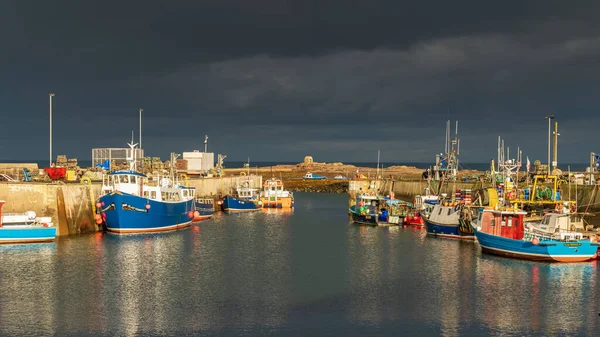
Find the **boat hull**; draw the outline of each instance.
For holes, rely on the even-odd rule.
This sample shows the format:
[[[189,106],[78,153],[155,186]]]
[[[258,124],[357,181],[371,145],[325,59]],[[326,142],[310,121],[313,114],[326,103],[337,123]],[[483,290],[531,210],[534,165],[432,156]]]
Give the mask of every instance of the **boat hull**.
[[[358,214],[351,209],[350,211],[353,223],[363,225],[376,226],[378,225],[377,221],[377,217],[373,215],[366,215]]]
[[[19,225],[11,226],[6,226],[0,227],[0,244],[9,244],[32,243],[53,242],[56,237],[57,227],[41,227],[25,225]]]
[[[194,222],[201,221],[210,219],[213,216],[214,212],[214,205],[211,203],[204,203],[196,201],[195,204],[195,209],[198,213],[199,214],[194,213],[193,223]]]
[[[262,203],[262,207],[265,208],[291,208],[293,207],[294,201],[292,197],[281,197],[277,198],[271,197],[261,197],[260,199]]]
[[[428,235],[437,236],[447,238],[465,240],[475,240],[475,236],[472,229],[465,228],[460,224],[452,225],[436,223],[428,219],[424,219],[426,230]]]
[[[221,206],[223,211],[228,212],[251,212],[260,210],[260,206],[256,203],[252,201],[248,200],[241,200],[228,195],[222,198],[222,202],[223,202]]]
[[[598,243],[587,240],[580,240],[573,242],[565,242],[553,240],[543,241],[536,245],[529,241],[506,238],[485,233],[479,231],[475,231],[476,236],[483,252],[495,255],[536,261],[559,262],[581,262],[590,260],[594,258],[598,250]]]
[[[352,206],[349,210],[352,218],[353,223],[362,225],[377,226],[398,226],[404,222],[404,218],[396,216],[390,216],[389,218],[395,219],[396,221],[389,222],[378,219],[378,215],[370,214],[362,214],[355,211]]]
[[[101,209],[105,216],[106,229],[110,232],[123,234],[130,233],[142,233],[168,231],[175,230],[187,227],[191,224],[194,216],[194,200],[190,200],[178,202],[162,202],[123,193],[113,193],[102,196],[99,201],[105,206]]]

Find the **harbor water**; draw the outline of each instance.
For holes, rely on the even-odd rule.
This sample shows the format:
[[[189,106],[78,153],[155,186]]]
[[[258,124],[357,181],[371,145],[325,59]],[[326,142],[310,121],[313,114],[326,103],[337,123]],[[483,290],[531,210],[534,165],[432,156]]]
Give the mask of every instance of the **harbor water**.
[[[213,219],[176,232],[142,235],[96,234],[59,239],[51,244],[0,246],[0,335],[19,336],[195,336],[491,336],[597,336],[600,328],[600,288],[597,262],[566,264],[536,263],[483,255],[476,243],[426,237],[423,229],[392,227],[362,227],[350,224],[347,212],[347,195],[296,193],[294,211],[271,210],[245,214],[216,214]]]

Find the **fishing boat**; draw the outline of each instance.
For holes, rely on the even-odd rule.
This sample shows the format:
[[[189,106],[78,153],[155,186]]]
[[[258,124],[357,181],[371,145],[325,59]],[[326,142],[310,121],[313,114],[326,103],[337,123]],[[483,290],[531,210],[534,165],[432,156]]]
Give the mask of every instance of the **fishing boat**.
[[[215,210],[214,207],[214,200],[211,198],[202,198],[196,197],[195,202],[195,208],[193,222],[197,222],[209,219],[213,216]]]
[[[479,218],[471,223],[483,252],[509,257],[539,261],[566,262],[581,262],[596,258],[599,246],[594,236],[585,240],[582,233],[563,231],[559,230],[553,233],[542,234],[525,228],[524,219],[528,212],[515,208],[494,209],[487,207],[479,209]]]
[[[412,208],[412,210],[408,212],[405,218],[404,219],[403,225],[408,226],[424,226],[425,224],[423,218],[421,214],[416,208]]]
[[[444,202],[444,204],[438,204],[434,205],[429,215],[423,219],[428,235],[455,239],[474,240],[475,236],[470,224],[465,220],[463,211],[464,209],[462,204],[455,202]]]
[[[364,194],[356,195],[356,202],[349,209],[353,223],[362,225],[379,226],[393,226],[402,225],[409,209],[412,204],[397,199],[370,194]]]
[[[136,171],[135,166],[136,161],[134,149],[138,144],[130,144],[132,157],[128,158],[130,165],[129,170],[118,170],[104,175],[101,191],[101,196],[98,201],[101,216],[96,218],[97,221],[103,221],[107,231],[115,233],[141,233],[167,231],[188,227],[193,222],[195,206],[195,188],[181,186],[174,183],[173,174],[171,174],[171,178],[163,176],[155,176],[151,177]]]
[[[260,210],[260,202],[257,188],[251,188],[251,181],[248,177],[248,180],[243,181],[237,188],[237,196],[226,195],[221,199],[219,203],[223,211],[228,212],[249,212],[256,211]]]
[[[428,235],[455,239],[474,240],[475,238],[471,225],[466,221],[465,216],[467,210],[464,206],[464,200],[460,200],[460,194],[454,194],[450,196],[444,193],[440,193],[443,185],[448,186],[450,180],[455,185],[458,172],[459,164],[458,156],[460,148],[460,143],[458,137],[458,121],[456,125],[455,137],[451,139],[450,121],[447,121],[446,128],[446,136],[445,155],[436,155],[436,164],[432,170],[434,177],[428,177],[428,183],[431,179],[438,182],[437,189],[437,193],[430,194],[426,188],[426,195],[422,196],[419,204],[421,208],[426,229]]]
[[[312,172],[308,172],[303,176],[303,180],[325,180],[326,178],[327,177],[323,176],[311,173]]]
[[[35,243],[50,242],[54,241],[56,237],[57,229],[52,223],[50,217],[36,217],[35,212],[29,211],[23,214],[11,213],[2,214],[2,207],[6,202],[0,199],[0,244],[12,244]]]
[[[284,186],[282,180],[273,177],[273,178],[266,180],[263,184],[263,188],[260,194],[259,201],[263,208],[292,208],[294,205],[294,197],[292,192],[284,190]]]
[[[332,179],[337,180],[348,180],[348,178],[342,175],[337,175]]]

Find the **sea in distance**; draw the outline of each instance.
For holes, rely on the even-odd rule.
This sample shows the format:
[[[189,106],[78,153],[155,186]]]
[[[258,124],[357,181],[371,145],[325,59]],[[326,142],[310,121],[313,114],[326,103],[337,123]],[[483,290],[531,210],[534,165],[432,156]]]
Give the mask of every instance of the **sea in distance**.
[[[422,228],[367,227],[351,224],[347,212],[347,195],[339,194],[295,193],[295,208],[291,210],[267,210],[246,214],[216,214],[212,219],[178,231],[154,234],[120,235],[100,233],[62,237],[52,244],[0,245],[0,336],[365,336],[597,336],[600,328],[599,306],[600,288],[598,262],[563,264],[537,263],[482,254],[479,244],[429,237]]]

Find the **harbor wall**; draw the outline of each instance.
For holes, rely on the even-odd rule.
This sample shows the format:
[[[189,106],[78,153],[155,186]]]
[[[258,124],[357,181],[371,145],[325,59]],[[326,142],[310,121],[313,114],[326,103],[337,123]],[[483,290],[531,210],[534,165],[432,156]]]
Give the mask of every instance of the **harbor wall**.
[[[191,179],[184,183],[192,187],[196,187],[196,196],[208,197],[212,196],[214,197],[229,194],[235,191],[238,185],[242,183],[242,181],[249,180],[251,181],[251,186],[258,189],[262,188],[262,176],[258,175],[243,176],[239,175],[235,176],[230,176],[209,178]]]
[[[57,228],[57,235],[62,236],[95,232],[101,229],[94,221],[95,203],[100,194],[102,184],[98,183],[87,185],[79,183],[63,183],[1,182],[0,187],[0,199],[7,202],[3,207],[3,213],[24,213],[28,211],[34,211],[38,217],[51,217],[54,224]],[[245,176],[230,176],[229,177],[198,179],[189,179],[188,185],[196,188],[198,196],[211,197],[232,193],[240,182],[249,178]],[[260,188],[262,184],[262,176],[250,176],[249,179],[253,182],[253,187]]]
[[[100,185],[65,184],[47,183],[20,183],[0,183],[0,199],[7,201],[3,208],[3,213],[23,213],[29,211],[34,211],[38,217],[51,217],[53,223],[57,228],[57,235],[71,235],[97,231],[99,229],[93,218],[93,203],[100,191]]]
[[[349,182],[349,205],[354,204],[356,193],[376,191],[389,191],[391,186],[396,198],[408,201],[412,201],[415,196],[424,193],[427,186],[427,181],[382,181],[354,180]],[[600,212],[600,185],[586,185],[564,184],[559,187],[562,200],[572,200],[576,201],[580,212],[588,212],[593,213]],[[489,187],[489,184],[483,184],[480,182],[457,182],[455,185],[451,184],[442,188],[442,193],[447,193],[449,197],[453,194],[455,189],[469,189],[473,190],[484,187]],[[382,192],[386,195],[390,192]]]

